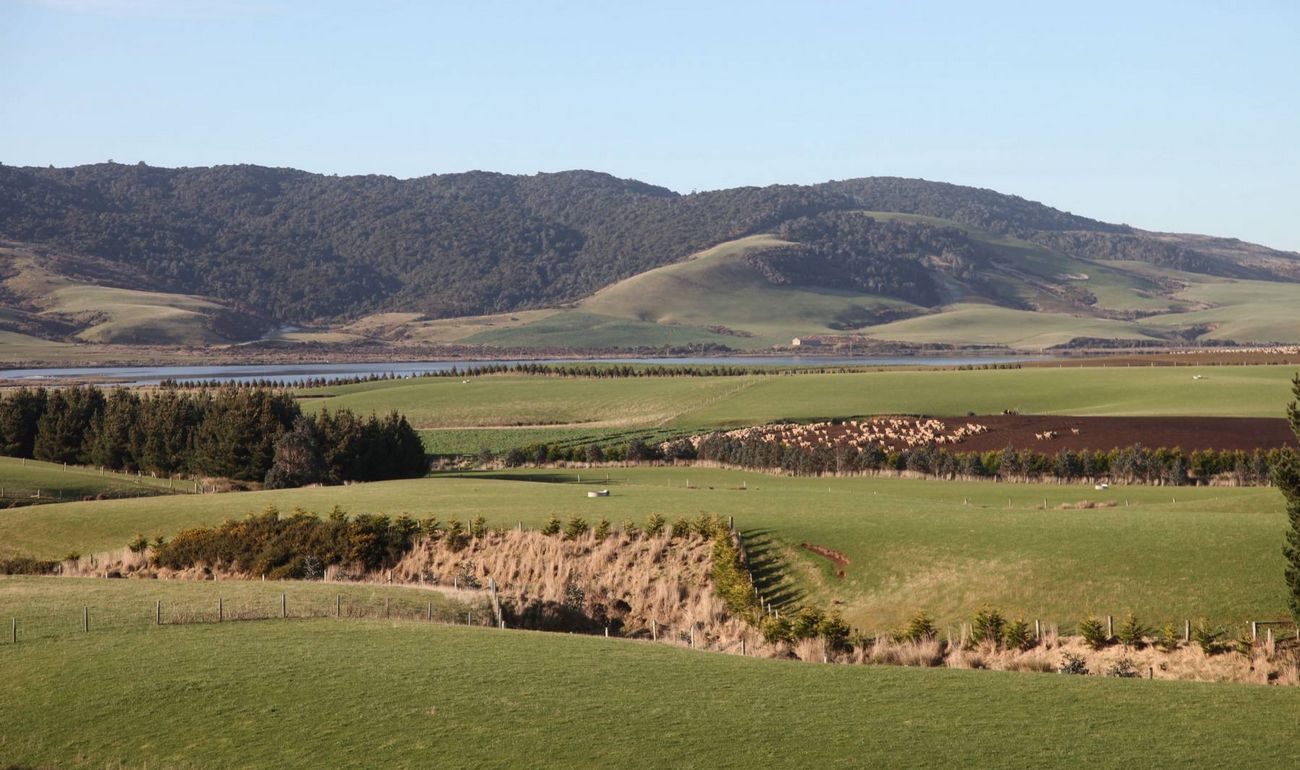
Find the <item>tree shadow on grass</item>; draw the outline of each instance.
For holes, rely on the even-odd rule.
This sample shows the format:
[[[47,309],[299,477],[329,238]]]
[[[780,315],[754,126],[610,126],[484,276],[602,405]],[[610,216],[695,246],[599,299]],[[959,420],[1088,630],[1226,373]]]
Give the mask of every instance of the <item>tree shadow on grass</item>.
[[[748,556],[750,571],[761,596],[777,608],[782,609],[798,605],[804,597],[804,593],[796,587],[788,574],[786,566],[782,558],[782,545],[773,535],[773,531],[769,529],[748,529],[741,532]]]

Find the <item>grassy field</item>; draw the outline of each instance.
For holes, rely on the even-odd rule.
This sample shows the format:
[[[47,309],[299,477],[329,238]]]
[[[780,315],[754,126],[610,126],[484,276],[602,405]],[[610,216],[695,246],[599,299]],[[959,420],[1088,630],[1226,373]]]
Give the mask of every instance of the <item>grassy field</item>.
[[[100,495],[115,497],[125,497],[187,492],[192,488],[179,481],[173,490],[170,480],[110,472],[45,462],[0,456],[0,499],[31,501],[72,500]]]
[[[337,487],[54,505],[0,513],[0,551],[57,558],[73,548],[84,553],[120,548],[138,532],[151,537],[254,512],[272,503],[286,512],[296,506],[324,513],[337,504],[351,511],[467,519],[482,513],[492,525],[540,525],[550,513],[642,522],[651,512],[692,518],[706,512],[732,516],[756,543],[769,542],[784,556],[793,596],[840,608],[851,622],[867,630],[892,629],[917,610],[926,609],[945,622],[966,618],[984,604],[995,604],[1011,614],[1069,625],[1089,613],[1122,615],[1129,608],[1152,623],[1205,616],[1224,623],[1286,617],[1280,545],[1285,523],[1280,495],[1273,489],[1176,488],[1132,487],[1098,491],[1082,486],[1002,484],[872,478],[830,479],[777,477],[736,471],[661,468],[582,471],[549,472],[483,473]],[[830,563],[799,548],[805,542],[839,550],[851,560],[842,579],[835,576]],[[1057,510],[1059,505],[1086,500],[1117,503],[1115,508]],[[584,495],[591,488],[610,488],[612,497],[592,500]]]
[[[694,652],[642,642],[401,622],[312,620],[175,626],[108,632],[0,648],[5,674],[0,680],[0,749],[6,761],[33,766],[85,767],[306,768],[351,766],[492,768],[545,767],[697,768],[838,767],[1126,768],[1137,765],[1191,768],[1291,766],[1300,759],[1295,731],[1300,692],[1295,689],[1015,673],[821,665]]]
[[[525,428],[455,428],[424,430],[419,432],[427,452],[437,455],[474,455],[484,448],[499,454],[513,448],[541,444],[564,447],[593,443],[620,444],[636,439],[649,443],[663,441],[684,433],[680,430],[649,428],[634,428],[626,429],[597,427],[577,428]]]
[[[382,617],[386,606],[392,618],[425,617],[431,603],[435,619],[465,621],[465,609],[481,603],[465,592],[448,592],[454,596],[423,588],[350,583],[285,581],[202,581],[0,576],[0,616],[4,621],[4,643],[10,640],[10,618],[18,621],[20,642],[85,634],[83,610],[88,610],[92,632],[155,627],[158,601],[162,601],[162,623],[217,622],[219,598],[223,603],[224,619],[280,617],[282,596],[290,619],[333,615],[337,596],[341,613],[346,617]]]
[[[730,377],[586,379],[499,375],[472,378],[468,383],[452,378],[429,378],[326,387],[303,392],[305,409],[348,407],[360,413],[400,410],[419,428],[458,428],[496,426],[596,427],[698,429],[756,424],[781,419],[813,419],[881,414],[925,414],[943,416],[995,414],[1011,408],[1025,414],[1130,415],[1283,416],[1296,366],[1031,368],[1011,370],[900,370],[840,374],[757,375]]]

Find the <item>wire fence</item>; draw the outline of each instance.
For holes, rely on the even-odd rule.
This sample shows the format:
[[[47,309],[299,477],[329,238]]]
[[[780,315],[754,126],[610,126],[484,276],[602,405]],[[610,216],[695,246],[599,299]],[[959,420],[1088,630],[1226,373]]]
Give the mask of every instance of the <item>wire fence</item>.
[[[111,606],[88,604],[81,606],[33,607],[9,613],[0,629],[0,644],[8,645],[45,639],[55,639],[106,631],[139,629],[162,626],[327,618],[343,620],[386,620],[417,621],[450,625],[499,626],[501,622],[487,602],[475,604],[449,604],[444,600],[423,600],[413,597],[348,596],[344,594],[305,596],[291,595],[286,592],[277,596],[156,599],[151,602],[115,603]]]

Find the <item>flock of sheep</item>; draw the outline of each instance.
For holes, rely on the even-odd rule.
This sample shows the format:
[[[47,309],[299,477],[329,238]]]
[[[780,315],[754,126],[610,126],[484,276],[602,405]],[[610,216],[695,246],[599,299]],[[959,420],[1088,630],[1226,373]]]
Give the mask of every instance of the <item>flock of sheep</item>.
[[[987,432],[988,426],[969,422],[950,430],[944,422],[933,418],[923,419],[896,417],[879,417],[866,420],[837,423],[825,422],[800,425],[779,424],[742,428],[724,433],[726,437],[742,440],[756,437],[766,442],[782,443],[809,448],[847,444],[859,449],[874,446],[890,449],[925,446],[931,443],[938,445],[956,445],[971,436]],[[697,446],[702,437],[692,437]]]

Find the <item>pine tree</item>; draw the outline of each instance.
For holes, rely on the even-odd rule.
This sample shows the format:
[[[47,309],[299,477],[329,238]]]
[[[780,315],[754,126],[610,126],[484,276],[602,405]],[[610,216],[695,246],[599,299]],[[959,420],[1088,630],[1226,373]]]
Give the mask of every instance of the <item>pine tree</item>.
[[[87,439],[93,424],[104,405],[104,397],[98,387],[78,387],[50,391],[45,408],[37,423],[37,432],[33,447],[33,457],[53,462],[80,463],[89,462]]]
[[[1287,513],[1290,525],[1283,550],[1286,561],[1285,574],[1289,604],[1293,617],[1300,621],[1300,458],[1295,451],[1288,449],[1275,465],[1273,473],[1275,485],[1282,491],[1287,503]],[[1288,418],[1293,431],[1300,440],[1300,388],[1300,374],[1293,379],[1293,393],[1296,399],[1288,405]]]
[[[117,470],[135,470],[139,467],[137,447],[135,441],[139,434],[135,428],[138,418],[139,399],[128,391],[120,388],[114,390],[105,402],[104,409],[95,416],[87,443],[88,447],[87,454],[91,463]]]
[[[33,449],[40,418],[46,407],[47,394],[44,389],[34,389],[23,387],[11,393],[0,401],[0,455],[29,458],[33,456]]]

